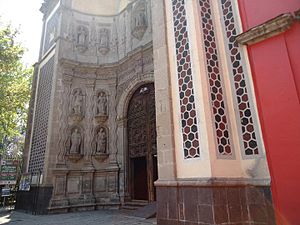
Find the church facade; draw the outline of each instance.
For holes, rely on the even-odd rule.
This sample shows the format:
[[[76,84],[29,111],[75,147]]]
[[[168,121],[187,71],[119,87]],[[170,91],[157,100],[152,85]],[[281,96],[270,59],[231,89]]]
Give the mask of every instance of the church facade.
[[[119,208],[131,201],[157,202],[157,214],[158,224],[194,223],[199,224],[275,224],[270,185],[270,175],[261,125],[258,112],[252,73],[246,46],[240,43],[246,38],[236,36],[244,32],[238,0],[213,1],[209,0],[126,0],[114,1],[92,0],[49,0],[44,3],[41,10],[44,14],[44,23],[39,61],[35,66],[35,74],[25,147],[23,172],[32,174],[32,187],[30,192],[19,192],[19,208],[26,208],[26,202],[36,201],[35,210],[39,213],[50,213],[107,208]]]

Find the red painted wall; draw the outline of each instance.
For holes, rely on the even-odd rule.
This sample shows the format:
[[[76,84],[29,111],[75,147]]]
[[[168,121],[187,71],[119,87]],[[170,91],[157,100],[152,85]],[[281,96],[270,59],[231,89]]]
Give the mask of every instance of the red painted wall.
[[[271,187],[279,225],[300,225],[300,23],[298,22],[293,25],[291,29],[284,33],[248,47],[249,57],[252,71],[261,124],[267,153],[267,157],[271,175]],[[300,0],[239,0],[240,12],[244,29],[244,31],[269,20],[283,13],[289,12],[293,12],[300,9]]]

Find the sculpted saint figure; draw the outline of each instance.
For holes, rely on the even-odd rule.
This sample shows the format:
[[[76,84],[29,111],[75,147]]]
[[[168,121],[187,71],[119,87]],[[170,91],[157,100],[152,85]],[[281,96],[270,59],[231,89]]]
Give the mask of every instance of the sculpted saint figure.
[[[100,92],[102,93],[99,93],[97,100],[97,110],[96,114],[99,115],[106,115],[107,113],[107,100],[106,96],[104,92]]]
[[[146,22],[145,24],[145,15],[143,11],[139,13],[138,17],[138,21],[137,26],[145,26]]]
[[[85,43],[86,37],[86,33],[83,27],[79,27],[78,32],[78,38],[77,36],[78,44],[80,45],[84,45]]]
[[[80,114],[84,113],[82,111],[83,101],[83,97],[80,91],[76,91],[74,95],[73,106],[73,113],[76,114]]]
[[[105,29],[104,29],[100,31],[100,46],[104,47],[108,47],[108,31]]]
[[[71,137],[71,143],[70,154],[78,154],[80,153],[81,139],[81,135],[78,131],[78,129],[75,129],[72,134]]]
[[[97,144],[96,153],[106,153],[106,146],[107,138],[106,133],[104,128],[100,128],[100,129],[97,135]]]

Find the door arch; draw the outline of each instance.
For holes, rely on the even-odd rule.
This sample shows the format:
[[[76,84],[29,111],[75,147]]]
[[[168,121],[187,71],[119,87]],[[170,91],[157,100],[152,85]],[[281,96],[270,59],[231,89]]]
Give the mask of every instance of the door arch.
[[[157,168],[157,156],[156,133],[155,97],[154,83],[149,83],[140,86],[133,94],[129,102],[127,116],[128,148],[129,182],[128,182],[131,199],[154,201],[155,199],[155,192],[154,181],[158,179]]]

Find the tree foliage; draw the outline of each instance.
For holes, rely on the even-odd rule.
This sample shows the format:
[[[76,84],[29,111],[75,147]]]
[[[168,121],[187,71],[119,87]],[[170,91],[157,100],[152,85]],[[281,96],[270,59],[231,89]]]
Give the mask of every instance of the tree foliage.
[[[18,34],[17,30],[13,29],[8,25],[2,27],[0,23],[0,154],[9,151],[13,144],[19,144],[20,140],[24,140],[23,136],[24,136],[26,124],[27,114],[30,96],[30,87],[33,68],[26,68],[23,64],[21,60],[24,53],[24,49],[20,44],[15,41]]]

